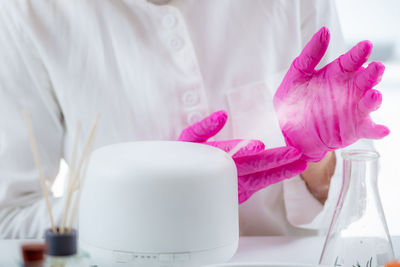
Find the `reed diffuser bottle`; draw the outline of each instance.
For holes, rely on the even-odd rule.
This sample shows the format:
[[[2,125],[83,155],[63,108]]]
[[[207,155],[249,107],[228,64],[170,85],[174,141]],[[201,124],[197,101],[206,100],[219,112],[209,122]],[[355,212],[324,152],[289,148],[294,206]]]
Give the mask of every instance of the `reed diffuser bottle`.
[[[332,266],[378,267],[383,266],[388,261],[394,258],[393,248],[382,207],[378,191],[377,182],[378,162],[379,156],[378,152],[361,150],[350,150],[342,153],[343,161],[343,179],[340,194],[330,226],[320,259],[320,264]]]
[[[46,253],[46,260],[45,267],[67,267],[90,266],[89,261],[88,255],[82,252],[78,252],[77,239],[77,231],[74,229],[72,229],[63,233],[58,232],[53,232],[51,228],[45,231],[45,238],[47,250]]]

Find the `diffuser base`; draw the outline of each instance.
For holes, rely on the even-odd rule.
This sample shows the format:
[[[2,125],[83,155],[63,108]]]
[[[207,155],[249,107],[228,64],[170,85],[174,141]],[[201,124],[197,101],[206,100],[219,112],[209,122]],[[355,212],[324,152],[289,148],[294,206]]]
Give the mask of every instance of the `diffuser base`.
[[[198,251],[158,253],[147,253],[128,251],[118,251],[110,249],[106,249],[93,246],[81,241],[80,244],[80,248],[86,252],[89,253],[92,263],[101,266],[130,266],[153,267],[195,267],[226,262],[233,256],[237,249],[238,245],[238,239],[236,241],[226,246],[206,250]]]

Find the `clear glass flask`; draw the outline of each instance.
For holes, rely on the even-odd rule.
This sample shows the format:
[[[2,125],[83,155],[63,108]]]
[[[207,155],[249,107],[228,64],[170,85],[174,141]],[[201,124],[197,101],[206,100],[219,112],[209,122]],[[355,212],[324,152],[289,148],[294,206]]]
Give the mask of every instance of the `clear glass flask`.
[[[383,266],[388,261],[394,258],[394,253],[384,214],[379,195],[377,183],[378,165],[379,154],[377,152],[364,150],[350,150],[342,153],[343,161],[343,180],[338,200],[325,242],[320,259],[320,264],[330,266],[357,267],[378,267]]]

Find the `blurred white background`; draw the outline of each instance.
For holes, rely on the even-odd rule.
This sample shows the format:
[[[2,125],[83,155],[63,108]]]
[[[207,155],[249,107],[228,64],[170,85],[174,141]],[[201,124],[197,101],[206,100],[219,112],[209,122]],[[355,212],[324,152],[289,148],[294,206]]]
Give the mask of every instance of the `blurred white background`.
[[[350,47],[361,40],[370,40],[374,45],[374,49],[370,60],[377,60],[381,61],[385,64],[386,68],[382,81],[376,88],[380,90],[383,94],[383,103],[381,108],[372,115],[380,123],[387,125],[391,129],[391,134],[382,140],[376,141],[375,144],[377,150],[381,155],[379,179],[379,185],[380,193],[389,229],[392,235],[400,235],[400,179],[399,175],[400,169],[400,164],[398,157],[400,154],[400,32],[399,28],[400,24],[400,1],[396,0],[337,0],[338,10],[342,28],[346,43]]]
[[[383,61],[386,66],[386,70],[382,81],[376,88],[383,92],[383,102],[382,107],[372,115],[378,122],[387,125],[391,130],[391,134],[384,139],[376,142],[376,148],[381,155],[381,168],[379,178],[379,185],[381,197],[389,228],[392,235],[400,235],[400,179],[399,175],[400,167],[400,163],[398,159],[400,152],[400,29],[400,0],[337,0],[338,11],[345,40],[349,48],[359,41],[367,39],[373,42],[374,46],[374,50],[371,56],[371,60],[376,60]],[[66,175],[68,169],[64,161],[62,162],[59,176],[53,186],[53,190],[56,196],[61,196],[63,191],[64,176]]]

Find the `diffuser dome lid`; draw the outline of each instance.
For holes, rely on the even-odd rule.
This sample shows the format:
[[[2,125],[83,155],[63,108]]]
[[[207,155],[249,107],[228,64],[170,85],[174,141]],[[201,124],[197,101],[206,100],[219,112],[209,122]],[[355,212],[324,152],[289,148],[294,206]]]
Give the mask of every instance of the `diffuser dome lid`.
[[[170,252],[203,251],[220,247],[236,242],[238,234],[238,210],[237,175],[235,163],[229,155],[222,150],[203,144],[173,141],[144,141],[115,144],[97,149],[92,153],[81,197],[79,223],[80,239],[94,246],[112,250],[146,252]]]
[[[221,150],[214,147],[196,143],[169,141],[141,141],[143,142],[122,143],[103,147],[96,150],[92,153],[91,160],[91,167],[95,165],[95,168],[90,168],[91,175],[97,175],[103,177],[112,177],[112,179],[124,178],[128,175],[130,179],[169,179],[171,174],[175,174],[176,178],[191,179],[205,178],[215,176],[215,170],[220,169],[218,166],[225,166],[227,162],[232,161],[228,154]]]

